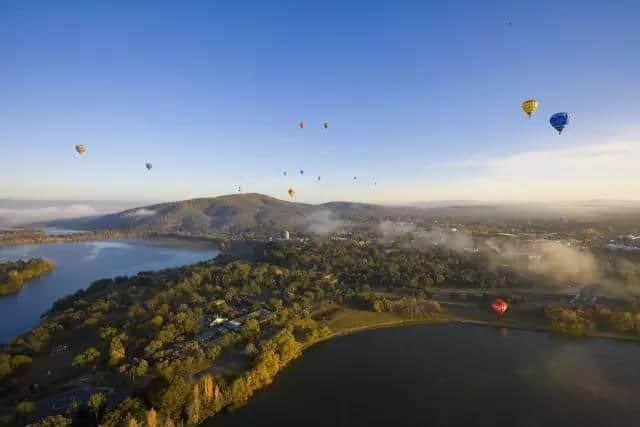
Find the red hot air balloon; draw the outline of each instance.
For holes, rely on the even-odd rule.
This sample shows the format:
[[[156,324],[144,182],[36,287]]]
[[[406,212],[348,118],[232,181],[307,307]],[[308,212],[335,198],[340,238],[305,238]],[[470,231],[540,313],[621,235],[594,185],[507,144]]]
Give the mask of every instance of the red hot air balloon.
[[[506,312],[508,308],[508,303],[501,299],[497,299],[493,301],[492,300],[491,307],[492,309],[496,314],[499,317],[503,316],[505,312]]]

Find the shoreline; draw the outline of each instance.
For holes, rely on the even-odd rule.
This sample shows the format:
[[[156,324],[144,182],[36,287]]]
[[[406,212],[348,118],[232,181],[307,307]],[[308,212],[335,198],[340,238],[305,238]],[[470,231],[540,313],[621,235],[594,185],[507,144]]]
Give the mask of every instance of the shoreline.
[[[593,338],[604,339],[610,339],[618,341],[635,342],[640,342],[640,337],[628,336],[606,333],[594,333],[578,337],[551,334],[549,327],[543,326],[504,324],[497,321],[489,321],[460,318],[456,316],[447,316],[445,312],[437,315],[418,319],[403,319],[375,324],[350,327],[338,330],[316,340],[302,345],[300,349],[300,357],[304,357],[304,352],[309,349],[317,345],[339,337],[353,335],[358,333],[372,330],[421,325],[433,325],[454,324],[478,326],[509,329],[532,332],[547,333],[548,335],[576,340]],[[203,420],[198,425],[202,426],[209,420],[213,420],[222,410],[234,411],[240,408],[232,408],[230,404],[223,407],[217,412],[208,417]],[[255,391],[265,391],[272,384],[270,384]],[[285,366],[275,377],[289,367]],[[242,405],[246,405],[248,401]]]
[[[210,242],[218,246],[225,240],[218,237],[166,232],[138,231],[123,231],[108,230],[104,231],[89,231],[78,233],[63,235],[47,235],[39,231],[34,231],[24,235],[18,234],[7,234],[0,233],[0,247],[7,246],[14,246],[40,244],[65,243],[72,243],[99,240],[140,239],[170,239],[186,241]]]
[[[565,338],[576,340],[593,338],[602,339],[609,339],[617,341],[640,342],[640,337],[604,332],[598,332],[592,333],[582,336],[558,335],[552,334],[548,326],[529,326],[523,325],[505,324],[497,322],[451,317],[438,318],[430,318],[402,320],[378,324],[359,326],[345,329],[334,332],[311,343],[305,344],[302,348],[303,351],[319,343],[342,336],[348,336],[356,333],[379,329],[410,326],[427,324],[431,325],[440,324],[457,324],[509,329],[523,331],[545,333],[554,337]]]

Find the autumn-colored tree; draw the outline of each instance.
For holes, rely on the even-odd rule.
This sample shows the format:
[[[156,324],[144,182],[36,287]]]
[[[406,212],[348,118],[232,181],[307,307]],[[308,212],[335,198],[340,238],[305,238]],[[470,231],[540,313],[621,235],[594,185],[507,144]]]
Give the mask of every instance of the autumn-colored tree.
[[[117,365],[125,356],[125,348],[120,338],[115,336],[111,341],[110,346],[110,358],[109,363],[112,365]]]
[[[199,400],[200,396],[200,389],[198,384],[196,382],[193,386],[192,390],[192,394],[193,400]]]
[[[157,413],[152,407],[150,410],[146,411],[145,415],[146,419],[146,427],[156,427],[157,425]]]
[[[213,399],[214,393],[214,384],[213,379],[211,375],[205,375],[202,380],[203,384],[203,389],[205,401],[209,402]]]

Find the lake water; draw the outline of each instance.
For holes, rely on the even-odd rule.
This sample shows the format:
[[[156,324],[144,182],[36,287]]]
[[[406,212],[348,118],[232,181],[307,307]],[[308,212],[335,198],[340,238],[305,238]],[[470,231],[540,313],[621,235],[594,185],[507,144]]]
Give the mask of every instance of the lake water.
[[[48,310],[54,301],[63,296],[87,287],[94,280],[122,275],[132,275],[141,271],[156,270],[189,264],[213,258],[218,255],[218,251],[208,246],[171,241],[117,240],[119,241],[97,241],[69,243],[11,246],[0,247],[0,261],[6,261],[39,257],[45,258],[55,263],[56,268],[53,272],[27,283],[19,293],[0,298],[0,342],[7,342],[16,336],[29,330],[39,322],[41,314]]]
[[[204,424],[216,427],[251,426],[490,426],[528,427],[539,426],[640,426],[640,344],[599,339],[563,339],[536,332],[498,330],[490,327],[451,324],[447,325],[425,325],[369,331],[334,339],[311,348],[277,377],[273,384],[254,395],[247,406],[232,413],[222,413]]]

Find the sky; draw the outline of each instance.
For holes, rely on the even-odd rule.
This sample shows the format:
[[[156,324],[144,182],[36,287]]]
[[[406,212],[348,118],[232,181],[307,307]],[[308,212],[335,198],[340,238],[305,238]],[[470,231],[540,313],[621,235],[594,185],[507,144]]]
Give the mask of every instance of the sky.
[[[243,192],[258,192],[285,199],[289,187],[296,189],[296,201],[313,203],[334,200],[394,202],[461,199],[511,201],[640,198],[640,103],[640,1],[446,1],[242,1],[96,1],[34,2],[3,0],[0,11],[0,198],[89,200],[164,201],[235,193],[240,185]],[[570,123],[561,136],[549,126],[548,117],[559,110],[570,113]],[[522,100],[539,99],[539,109],[530,120],[519,108]],[[87,152],[81,157],[74,150],[75,144],[86,144]]]

